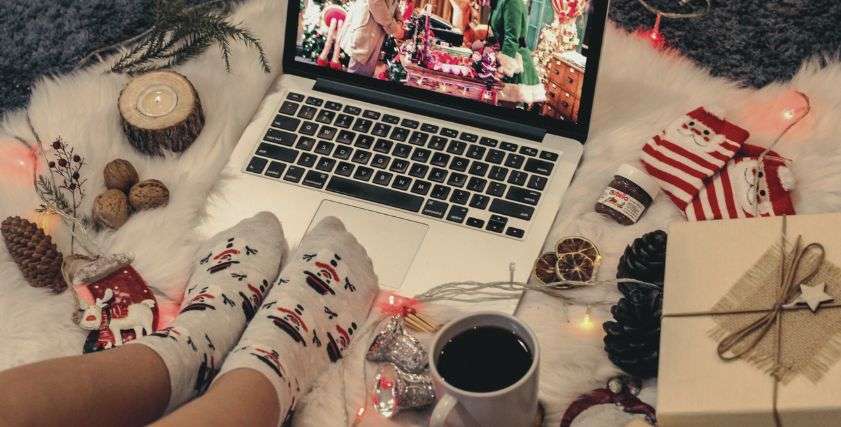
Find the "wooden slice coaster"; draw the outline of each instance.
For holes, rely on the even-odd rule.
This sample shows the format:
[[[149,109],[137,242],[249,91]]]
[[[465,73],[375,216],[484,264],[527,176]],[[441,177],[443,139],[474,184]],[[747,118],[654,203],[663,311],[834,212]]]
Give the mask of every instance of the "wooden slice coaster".
[[[164,149],[176,152],[182,152],[190,146],[200,133],[204,124],[204,117],[199,97],[193,86],[185,76],[172,71],[155,71],[138,76],[129,82],[120,94],[118,103],[121,116],[123,129],[131,144],[141,152],[152,155],[162,155]]]

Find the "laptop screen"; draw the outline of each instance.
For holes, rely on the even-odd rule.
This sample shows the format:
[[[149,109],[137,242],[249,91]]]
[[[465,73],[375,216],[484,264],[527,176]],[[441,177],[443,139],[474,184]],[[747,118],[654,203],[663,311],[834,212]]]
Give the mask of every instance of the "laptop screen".
[[[598,30],[598,45],[603,31],[603,16],[597,29],[588,28],[593,0],[299,0],[295,62],[328,69],[331,76],[355,75],[346,79],[357,81],[361,78],[422,90],[434,95],[435,102],[444,103],[456,98],[483,104],[482,108],[496,115],[522,117],[528,122],[559,122],[577,126],[589,119],[593,84],[585,85],[585,77],[595,61],[588,61],[590,32]],[[593,49],[597,65],[598,49]]]

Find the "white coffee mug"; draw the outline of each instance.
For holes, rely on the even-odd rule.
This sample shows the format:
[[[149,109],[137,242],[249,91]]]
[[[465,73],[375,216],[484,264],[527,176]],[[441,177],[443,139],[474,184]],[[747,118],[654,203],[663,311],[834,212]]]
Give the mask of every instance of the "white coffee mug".
[[[530,426],[534,424],[538,409],[538,381],[539,347],[536,337],[530,328],[512,316],[499,312],[486,311],[473,313],[455,320],[444,326],[434,337],[429,354],[429,365],[436,392],[439,399],[431,415],[429,425],[433,427],[454,426]],[[441,376],[438,370],[438,358],[444,345],[454,337],[469,329],[489,326],[498,327],[511,331],[522,339],[528,347],[533,357],[531,365],[525,375],[512,385],[499,390],[488,392],[473,392],[460,389],[448,384]],[[486,356],[493,359],[493,353]],[[503,359],[498,363],[507,363]]]

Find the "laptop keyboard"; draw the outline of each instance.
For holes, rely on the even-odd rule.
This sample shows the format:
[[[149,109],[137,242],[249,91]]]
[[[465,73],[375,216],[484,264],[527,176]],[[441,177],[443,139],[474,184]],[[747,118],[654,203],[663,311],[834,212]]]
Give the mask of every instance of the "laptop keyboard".
[[[515,238],[523,238],[558,158],[557,153],[414,120],[302,94],[290,92],[246,167],[247,172],[379,204],[433,218]]]

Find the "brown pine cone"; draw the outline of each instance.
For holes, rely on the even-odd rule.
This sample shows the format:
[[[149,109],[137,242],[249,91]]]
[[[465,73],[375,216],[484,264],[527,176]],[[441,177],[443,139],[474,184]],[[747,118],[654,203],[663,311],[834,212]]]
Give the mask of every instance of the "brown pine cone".
[[[19,267],[25,279],[34,287],[46,287],[57,293],[64,291],[67,286],[62,276],[61,271],[63,256],[57,249],[50,236],[46,235],[37,225],[25,219],[16,216],[6,218],[0,226],[0,230],[8,250],[13,259]]]

